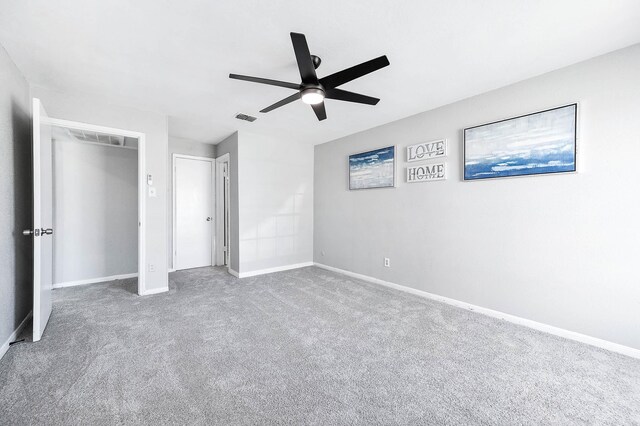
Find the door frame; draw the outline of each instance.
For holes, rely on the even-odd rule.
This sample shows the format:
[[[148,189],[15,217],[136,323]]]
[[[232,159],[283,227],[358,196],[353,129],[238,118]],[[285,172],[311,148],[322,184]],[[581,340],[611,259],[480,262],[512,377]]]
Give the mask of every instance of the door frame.
[[[50,118],[49,123],[53,126],[57,126],[80,130],[91,131],[101,133],[108,133],[113,135],[136,138],[138,139],[138,218],[139,225],[138,228],[138,296],[146,295],[146,207],[146,198],[147,178],[145,157],[146,155],[146,137],[145,133],[97,125],[62,119]]]
[[[177,271],[177,255],[176,234],[177,228],[176,213],[177,209],[176,192],[176,159],[183,159],[211,162],[211,188],[212,192],[211,203],[211,209],[214,220],[216,220],[215,215],[215,201],[216,193],[215,180],[216,168],[215,159],[210,157],[194,156],[190,155],[173,153],[172,156],[172,269]],[[211,266],[215,265],[216,253],[216,235],[217,223],[213,224],[211,243]]]
[[[224,183],[224,179],[218,179],[222,163],[227,163],[227,173],[229,181],[229,189],[230,191],[231,173],[230,153],[227,153],[220,156],[215,159],[216,171],[215,211],[216,221],[216,242],[218,247],[224,247],[224,241],[220,240],[224,238],[224,203],[222,198],[224,193],[222,186]],[[229,228],[227,231],[229,238],[227,249],[228,253],[228,257],[227,270],[229,271],[231,267],[231,241],[230,234],[231,225],[230,206],[226,205],[229,212]],[[223,250],[220,250],[220,253],[216,255],[215,264],[217,266],[224,266],[224,258],[219,256],[224,256]],[[227,194],[230,201],[230,194],[227,190]]]

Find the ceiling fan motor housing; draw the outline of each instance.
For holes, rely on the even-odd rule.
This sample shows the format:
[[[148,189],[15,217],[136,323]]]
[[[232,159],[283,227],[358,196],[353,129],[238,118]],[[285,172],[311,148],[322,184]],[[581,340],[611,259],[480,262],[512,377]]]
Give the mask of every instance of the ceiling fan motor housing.
[[[311,55],[312,62],[315,69],[318,69],[321,64],[321,58],[315,55]]]

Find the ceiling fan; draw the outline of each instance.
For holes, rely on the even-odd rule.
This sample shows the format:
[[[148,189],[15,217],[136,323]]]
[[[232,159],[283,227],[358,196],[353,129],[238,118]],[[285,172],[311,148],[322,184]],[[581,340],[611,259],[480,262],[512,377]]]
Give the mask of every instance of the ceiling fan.
[[[266,113],[300,99],[311,106],[320,121],[327,118],[324,102],[324,98],[371,105],[376,105],[380,99],[339,89],[336,87],[387,66],[390,64],[386,56],[381,56],[319,79],[316,74],[316,69],[320,66],[321,60],[318,56],[311,55],[304,34],[290,33],[295,54],[302,81],[298,84],[269,79],[233,74],[229,74],[230,78],[294,89],[296,93],[273,104],[260,111],[262,113]]]

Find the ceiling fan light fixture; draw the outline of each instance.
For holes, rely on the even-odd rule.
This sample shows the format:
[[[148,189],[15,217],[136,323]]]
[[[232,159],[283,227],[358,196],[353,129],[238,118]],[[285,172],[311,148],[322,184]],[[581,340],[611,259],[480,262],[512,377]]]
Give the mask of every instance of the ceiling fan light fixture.
[[[316,88],[309,88],[301,91],[301,98],[304,103],[311,105],[315,105],[323,102],[325,97],[325,93],[322,89]]]

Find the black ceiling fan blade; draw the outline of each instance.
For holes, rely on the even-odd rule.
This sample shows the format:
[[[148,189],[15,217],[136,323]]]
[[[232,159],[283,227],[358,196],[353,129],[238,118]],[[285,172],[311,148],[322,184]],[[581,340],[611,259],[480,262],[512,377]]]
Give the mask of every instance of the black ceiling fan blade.
[[[304,34],[296,33],[290,33],[296,58],[303,84],[318,84],[318,81],[315,69],[308,46]]]
[[[298,90],[300,89],[300,85],[298,84],[269,79],[248,76],[235,74],[229,74],[229,78],[234,79],[264,84],[282,87]]]
[[[300,93],[298,92],[267,107],[260,111],[262,113],[266,113],[283,106],[299,99],[300,99]]]
[[[315,113],[319,121],[325,120],[327,117],[324,102],[321,102],[317,104],[312,104],[311,106]]]
[[[324,86],[326,90],[332,89],[341,85],[387,66],[390,64],[386,56],[383,56],[376,58],[327,76],[318,81]]]
[[[380,100],[380,99],[356,93],[335,88],[326,91],[324,98],[344,101],[364,104],[371,105],[376,105]]]

